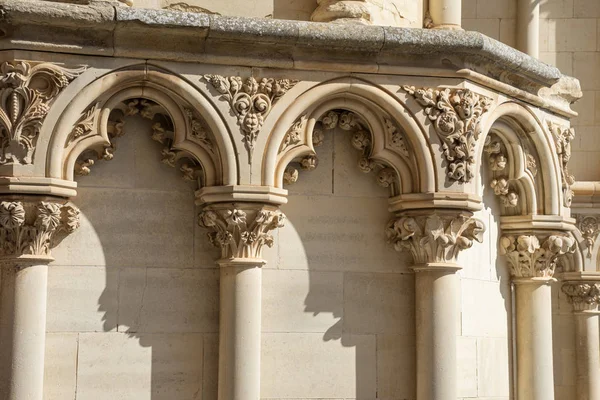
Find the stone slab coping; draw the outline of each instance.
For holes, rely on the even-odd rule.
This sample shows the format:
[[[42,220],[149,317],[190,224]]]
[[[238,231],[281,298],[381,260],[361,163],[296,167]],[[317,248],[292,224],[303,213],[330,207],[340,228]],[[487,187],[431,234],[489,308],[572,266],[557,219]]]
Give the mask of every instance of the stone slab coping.
[[[129,8],[116,3],[90,0],[85,4],[79,4],[32,0],[0,0],[0,50],[35,50],[77,54],[83,54],[194,62],[228,63],[261,67],[311,69],[382,73],[406,73],[407,67],[457,71],[463,69],[469,69],[536,94],[540,87],[550,87],[562,77],[559,70],[478,32],[353,25],[240,17],[232,17],[165,10]]]

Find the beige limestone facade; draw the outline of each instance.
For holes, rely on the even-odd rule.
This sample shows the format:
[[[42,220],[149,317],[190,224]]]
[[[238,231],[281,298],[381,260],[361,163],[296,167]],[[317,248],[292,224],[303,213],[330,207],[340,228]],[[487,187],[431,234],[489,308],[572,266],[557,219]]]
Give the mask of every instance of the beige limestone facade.
[[[0,0],[0,400],[600,400],[600,239],[600,169],[595,152],[594,89],[597,25],[594,0],[422,0],[187,0],[70,1]]]

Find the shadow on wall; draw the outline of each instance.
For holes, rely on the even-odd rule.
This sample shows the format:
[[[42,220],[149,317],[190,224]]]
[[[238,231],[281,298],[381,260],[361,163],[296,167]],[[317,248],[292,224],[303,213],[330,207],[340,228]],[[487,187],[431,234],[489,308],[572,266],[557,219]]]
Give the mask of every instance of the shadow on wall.
[[[317,0],[273,0],[273,19],[284,19],[293,20],[310,21],[310,17],[312,13],[317,7]]]
[[[279,249],[268,253],[269,264],[263,275],[263,351],[262,398],[276,398],[415,399],[414,370],[415,364],[414,301],[414,276],[408,269],[407,256],[399,254],[385,244],[384,228],[390,217],[387,202],[388,191],[376,184],[375,174],[365,175],[357,167],[360,153],[351,146],[351,134],[342,130],[326,133],[323,145],[317,149],[320,164],[314,172],[301,172],[298,182],[287,187],[290,192],[288,204],[281,207],[287,217],[286,226],[279,230]]]
[[[93,399],[161,400],[216,399],[218,333],[218,271],[214,265],[215,250],[205,250],[195,236],[205,236],[195,224],[194,187],[182,179],[180,172],[161,163],[161,146],[151,140],[149,122],[131,117],[126,122],[126,135],[118,140],[114,159],[110,162],[97,162],[89,176],[78,179],[80,195],[72,201],[82,210],[82,228],[55,251],[56,265],[49,270],[49,343],[68,335],[77,337],[74,366],[66,368],[64,350],[53,355],[50,345],[46,377],[46,400],[73,398],[80,400]],[[70,388],[68,383],[76,379],[76,387]]]

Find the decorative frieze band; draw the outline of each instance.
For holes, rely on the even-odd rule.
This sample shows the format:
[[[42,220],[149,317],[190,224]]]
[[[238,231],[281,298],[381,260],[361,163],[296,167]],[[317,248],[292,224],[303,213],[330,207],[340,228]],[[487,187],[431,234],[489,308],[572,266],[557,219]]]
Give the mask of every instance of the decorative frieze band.
[[[459,252],[472,246],[474,241],[482,242],[485,226],[482,221],[467,215],[453,213],[455,214],[436,214],[421,216],[405,216],[393,219],[389,223],[386,229],[386,235],[389,242],[399,251],[409,250],[416,265],[435,263],[455,263]]]
[[[566,294],[569,301],[572,304],[575,311],[582,311],[595,310],[600,304],[600,282],[596,281],[597,282],[568,282],[562,285],[562,291]]]
[[[50,251],[60,233],[68,234],[76,230],[79,226],[79,210],[72,205],[65,205],[48,201],[20,201],[0,201],[0,258],[17,258],[23,256],[38,256],[45,259],[50,258]]]
[[[413,97],[424,109],[425,113],[434,126],[436,132],[442,142],[443,153],[448,165],[448,170],[447,174],[450,179],[461,182],[469,182],[474,178],[475,154],[475,148],[477,140],[481,132],[481,118],[490,109],[492,101],[488,98],[478,94],[468,89],[454,89],[416,88],[412,86],[403,86],[403,90]]]
[[[49,111],[51,103],[70,82],[85,71],[86,67],[74,68],[67,68],[50,63],[31,63],[24,61],[16,61],[14,62],[5,62],[0,65],[0,164],[31,164],[32,162],[40,129]]]
[[[500,240],[500,253],[507,256],[511,271],[511,275],[515,278],[552,278],[554,274],[558,257],[565,254],[574,252],[576,248],[576,243],[574,238],[565,234],[557,234],[548,236],[526,235],[513,236],[509,235],[503,236]]]
[[[270,232],[277,228],[284,227],[285,215],[274,206],[263,206],[231,204],[229,205],[216,205],[207,207],[199,216],[199,225],[209,230],[208,236],[211,243],[216,247],[221,248],[221,259],[244,258],[250,258],[261,259],[263,246],[272,247],[274,240]]]

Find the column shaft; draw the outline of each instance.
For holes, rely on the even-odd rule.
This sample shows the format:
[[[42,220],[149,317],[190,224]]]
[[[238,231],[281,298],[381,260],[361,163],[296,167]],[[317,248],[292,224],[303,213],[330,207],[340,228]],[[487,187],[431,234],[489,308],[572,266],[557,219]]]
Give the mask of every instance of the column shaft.
[[[219,384],[219,400],[260,400],[261,338],[261,307],[262,273],[261,268],[264,261],[247,259],[243,262],[229,261],[220,263],[220,305]]]
[[[517,49],[533,57],[538,58],[539,56],[539,0],[517,0]]]
[[[576,326],[576,341],[577,363],[577,400],[600,400],[600,328],[597,312],[575,312]]]
[[[43,390],[46,322],[47,287],[48,265],[19,265],[15,263],[2,269],[1,321],[0,328],[3,370],[4,387],[2,400],[42,400]]]
[[[461,0],[429,0],[429,12],[435,28],[442,29],[461,29],[462,4]]]
[[[417,363],[417,400],[457,400],[457,354],[458,318],[459,314],[458,296],[459,282],[455,269],[439,269],[423,270],[415,269],[416,305]]]
[[[550,283],[554,280],[545,278],[515,279],[516,323],[517,363],[517,399],[544,400],[554,399],[553,363],[552,344],[552,307],[551,288]]]

